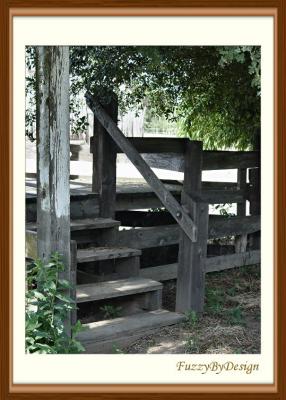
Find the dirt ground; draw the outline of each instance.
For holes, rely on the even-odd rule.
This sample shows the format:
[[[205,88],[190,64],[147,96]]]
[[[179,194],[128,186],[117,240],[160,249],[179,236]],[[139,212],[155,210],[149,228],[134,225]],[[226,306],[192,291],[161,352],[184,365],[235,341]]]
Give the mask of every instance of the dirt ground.
[[[162,329],[151,335],[141,338],[125,349],[115,349],[114,353],[169,354],[180,354],[184,353],[203,354],[240,354],[244,353],[251,354],[260,353],[260,265],[256,265],[231,269],[227,271],[207,274],[206,283],[206,300],[205,311],[201,316],[191,312],[187,312],[185,321],[180,324]],[[169,310],[174,310],[176,288],[175,281],[169,281],[164,285],[163,298],[163,307]]]

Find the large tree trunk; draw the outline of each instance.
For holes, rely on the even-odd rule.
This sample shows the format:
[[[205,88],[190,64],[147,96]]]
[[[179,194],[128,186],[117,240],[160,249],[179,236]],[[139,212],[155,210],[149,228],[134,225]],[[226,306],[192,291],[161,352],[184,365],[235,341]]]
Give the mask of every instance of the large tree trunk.
[[[70,164],[69,127],[69,47],[59,46],[36,47],[37,63],[37,176],[37,222],[38,244],[38,256],[46,262],[52,253],[56,251],[62,255],[66,270],[64,277],[70,281],[70,195],[69,186]]]

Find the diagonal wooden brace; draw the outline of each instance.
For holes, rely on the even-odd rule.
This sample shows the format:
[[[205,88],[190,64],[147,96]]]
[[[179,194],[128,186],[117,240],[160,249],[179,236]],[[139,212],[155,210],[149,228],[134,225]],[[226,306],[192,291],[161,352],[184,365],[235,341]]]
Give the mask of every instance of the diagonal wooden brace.
[[[197,238],[197,227],[193,221],[169,191],[165,187],[139,153],[124,135],[100,104],[88,91],[85,95],[87,104],[96,116],[96,117],[115,142],[127,156],[148,183],[162,203],[171,214],[192,242],[196,242]]]

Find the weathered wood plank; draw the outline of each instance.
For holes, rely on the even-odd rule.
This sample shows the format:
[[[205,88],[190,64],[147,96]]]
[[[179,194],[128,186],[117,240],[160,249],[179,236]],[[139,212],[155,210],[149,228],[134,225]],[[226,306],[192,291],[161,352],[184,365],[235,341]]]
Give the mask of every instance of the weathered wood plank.
[[[112,281],[102,282],[90,284],[80,285],[77,286],[76,293],[77,302],[80,303],[90,301],[102,300],[107,299],[124,296],[135,294],[144,293],[152,291],[159,290],[162,288],[162,284],[158,282],[148,279],[137,277],[127,279],[123,279]]]
[[[235,238],[235,249],[236,253],[242,253],[246,252],[247,244],[247,234],[243,234],[245,235],[240,235]],[[237,189],[240,190],[246,190],[247,183],[246,180],[247,170],[246,168],[240,169],[238,169],[237,174]],[[246,202],[244,199],[244,201],[237,203],[237,216],[245,216],[246,214]]]
[[[77,219],[71,220],[70,225],[71,232],[72,231],[78,231],[87,230],[102,229],[114,227],[116,227],[120,225],[120,221],[118,221],[108,218],[86,218],[84,219]],[[31,230],[36,230],[37,228],[37,224],[32,222],[30,222],[26,224],[26,229]]]
[[[130,142],[136,149],[140,153],[178,153],[183,154],[185,150],[185,143],[190,139],[180,138],[145,138],[136,137],[132,138],[127,138]],[[116,145],[116,152],[121,153],[123,152],[121,148]],[[91,146],[91,153],[93,150],[93,146]],[[91,136],[91,144],[93,140]]]
[[[141,250],[124,247],[97,247],[95,248],[90,248],[79,250],[77,252],[77,259],[78,263],[90,262],[95,261],[114,259],[121,258],[131,257],[136,256],[140,256]]]
[[[25,256],[30,259],[37,259],[37,236],[36,232],[28,230],[26,232],[26,236],[25,240],[26,240],[25,252]]]
[[[171,225],[150,227],[133,229],[124,230],[120,230],[117,235],[116,240],[116,244],[119,246],[131,246],[135,248],[141,249],[151,247],[158,247],[165,246],[178,243],[179,239],[179,235],[180,229],[177,224],[175,225]]]
[[[184,320],[184,315],[164,310],[155,310],[157,311],[144,312],[131,316],[85,324],[86,329],[79,334],[78,338],[82,343],[86,350],[86,353],[108,353],[112,352],[114,345],[119,346],[125,346],[145,335],[153,333],[164,326],[173,325]]]
[[[136,211],[128,210],[126,211],[117,211],[115,217],[121,221],[121,226],[138,227],[146,227],[157,226],[168,225],[172,224],[176,222],[169,212],[163,211],[158,212],[144,211],[138,210]]]
[[[66,267],[66,272],[62,274],[66,279],[70,280],[70,228],[69,223],[70,219],[69,164],[70,153],[69,144],[69,48],[65,46],[37,46],[36,51],[36,57],[37,89],[38,93],[36,106],[37,116],[37,170],[38,174],[37,187],[37,225],[38,255],[43,261],[47,262],[53,252],[58,251],[63,257],[63,262]]]
[[[260,215],[261,213],[261,172],[260,168],[256,168],[254,169],[250,169],[249,172],[249,178],[251,194],[250,201],[250,205],[249,209],[250,211],[250,215]],[[259,249],[261,245],[260,241],[260,233],[255,233],[251,235],[250,234],[249,240],[251,249],[256,250],[254,249]]]
[[[99,103],[95,101],[91,95],[87,93],[86,96],[87,103],[100,122],[120,148],[121,148],[138,170],[154,191],[164,205],[176,220],[180,226],[192,241],[196,241],[197,235],[197,228],[193,221],[183,209],[170,192],[165,187],[163,183],[159,180],[155,174],[143,159],[137,151],[131,144],[104,110]]]
[[[256,151],[203,151],[203,170],[211,170],[228,169],[247,168],[251,168],[260,166],[260,152]]]
[[[236,254],[232,254],[220,256],[209,257],[205,259],[205,273],[224,271],[223,270],[249,265],[259,264],[261,261],[261,255],[259,250],[254,251]],[[147,278],[159,281],[164,281],[168,280],[177,279],[177,272],[178,266],[177,262],[172,264],[160,265],[159,266],[146,268],[140,270],[140,277]]]
[[[184,178],[184,185],[182,193],[182,205],[187,208],[192,218],[198,226],[198,239],[196,243],[190,241],[190,239],[181,230],[180,237],[177,280],[176,301],[176,311],[181,312],[185,312],[191,309],[197,312],[203,311],[204,299],[205,274],[203,260],[207,253],[208,223],[208,204],[195,203],[189,195],[192,190],[200,194],[201,189],[202,169],[202,142],[189,141],[186,146]]]
[[[242,168],[249,168],[258,167],[260,164],[260,157],[259,152],[253,152],[249,151],[245,152],[235,151],[203,151],[203,163],[202,170],[209,170],[233,169]],[[160,154],[159,152],[155,154],[142,154],[142,156],[150,167],[175,171],[180,172],[184,172],[184,154],[178,154],[170,153]]]
[[[109,217],[113,218],[115,214],[116,202],[116,155],[115,144],[112,138],[107,133],[103,126],[98,119],[96,115],[94,115],[94,132],[93,141],[91,142],[93,158],[92,187],[92,191],[98,193],[99,193],[100,211],[100,217]],[[114,94],[111,95],[109,103],[102,106],[105,111],[113,121],[117,122],[118,114],[118,105],[117,100]]]
[[[205,262],[206,268],[206,272],[215,272],[236,267],[242,267],[240,266],[259,264],[261,261],[261,254],[260,250],[256,250],[243,253],[239,253],[228,255],[213,257],[206,258]]]
[[[204,203],[212,204],[229,203],[236,203],[241,202],[246,200],[247,196],[247,192],[243,189],[244,190],[204,190],[202,191],[200,196],[198,196],[194,193],[191,193],[192,197],[198,201],[200,201]]]
[[[144,278],[147,278],[162,282],[163,281],[175,279],[177,278],[177,272],[178,266],[177,262],[172,264],[160,265],[158,266],[146,268],[141,268],[140,271],[140,276]]]
[[[77,274],[77,243],[73,240],[71,240],[70,247],[71,260],[70,273],[70,280],[72,287],[70,291],[70,296],[72,300],[76,302],[76,294]],[[70,312],[70,319],[72,324],[75,324],[77,321],[77,308],[76,308]]]
[[[213,215],[209,217],[209,237],[210,239],[214,238],[218,238],[228,236],[232,236],[241,234],[245,234],[260,231],[260,216],[248,216],[242,217],[238,216],[234,217],[230,217],[216,216]]]

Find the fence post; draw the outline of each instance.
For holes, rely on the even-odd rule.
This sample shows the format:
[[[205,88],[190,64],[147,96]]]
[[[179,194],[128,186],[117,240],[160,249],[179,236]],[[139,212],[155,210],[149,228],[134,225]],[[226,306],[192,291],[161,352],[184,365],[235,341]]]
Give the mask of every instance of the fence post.
[[[260,199],[261,201],[260,188],[261,184],[260,183],[260,168],[252,168],[254,169],[249,169],[249,174],[250,194],[249,198],[250,202],[250,215],[260,215],[261,213],[261,206]],[[260,232],[255,232],[249,236],[250,242],[250,247],[253,251],[260,248]]]
[[[183,191],[181,197],[182,205],[185,206],[198,228],[197,242],[192,242],[185,233],[181,230],[180,236],[177,281],[176,306],[176,311],[181,312],[185,312],[191,309],[197,312],[202,312],[204,304],[205,280],[205,260],[207,253],[208,225],[208,203],[194,202],[192,199],[192,194],[201,195],[202,163],[203,159],[202,142],[196,141],[188,141],[186,147],[185,158],[184,181]]]
[[[247,245],[247,234],[243,234],[245,235],[240,235],[235,237],[235,252],[238,253],[242,253],[246,251]],[[247,182],[246,181],[247,169],[245,168],[239,168],[237,172],[237,189],[240,190],[245,190]],[[246,202],[245,199],[243,203],[237,203],[237,216],[245,216],[246,214]]]
[[[117,156],[115,148],[115,143],[94,115],[94,135],[91,147],[91,151],[93,155],[92,187],[93,192],[99,193],[100,197],[99,206],[100,204],[100,217],[108,217],[115,218],[116,200],[116,158]],[[110,96],[107,92],[108,100],[102,107],[117,124],[118,112],[118,102],[115,94],[113,92]]]

